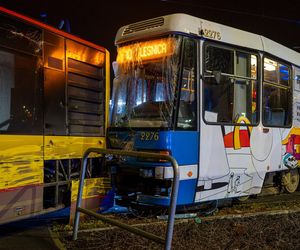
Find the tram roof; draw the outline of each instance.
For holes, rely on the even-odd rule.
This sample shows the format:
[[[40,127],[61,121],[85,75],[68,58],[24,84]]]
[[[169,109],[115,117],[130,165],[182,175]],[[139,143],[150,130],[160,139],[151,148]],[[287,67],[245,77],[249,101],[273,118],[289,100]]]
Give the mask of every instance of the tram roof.
[[[183,33],[218,41],[225,43],[252,49],[269,53],[273,55],[296,65],[300,65],[300,53],[297,52],[285,46],[263,36],[228,26],[196,17],[186,14],[179,13],[175,14],[167,15],[130,24],[122,27],[118,30],[115,41],[116,45],[134,40],[148,38],[170,33]]]

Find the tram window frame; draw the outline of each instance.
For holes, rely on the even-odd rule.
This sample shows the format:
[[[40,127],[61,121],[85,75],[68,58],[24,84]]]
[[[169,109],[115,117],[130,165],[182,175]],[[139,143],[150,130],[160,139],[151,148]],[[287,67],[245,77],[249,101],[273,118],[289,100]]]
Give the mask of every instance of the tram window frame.
[[[197,131],[197,113],[198,115],[197,104],[198,99],[197,88],[197,52],[198,42],[196,39],[188,37],[183,37],[182,51],[181,56],[182,54],[181,65],[182,69],[180,73],[179,88],[179,96],[177,109],[176,114],[176,130],[182,130]],[[190,127],[185,127],[184,123],[188,125],[188,120],[181,123],[179,121],[180,119],[189,118],[191,123]],[[185,91],[186,96],[188,100],[184,99],[183,91]],[[187,46],[190,46],[189,54],[185,52],[187,51]],[[186,114],[190,117],[185,117]],[[184,84],[184,79],[186,81]]]
[[[288,128],[292,127],[293,113],[293,102],[292,98],[288,98],[289,96],[293,96],[292,75],[293,73],[291,64],[281,59],[269,54],[264,54],[262,60],[262,73],[263,71],[262,78],[263,76],[262,83],[262,122],[263,126],[268,127],[273,127]],[[266,102],[265,97],[269,97],[270,99],[270,94],[266,92],[266,86],[275,88],[279,89],[283,89],[287,91],[286,94],[286,108],[285,112],[287,112],[287,114],[284,120],[284,123],[273,124],[266,122]],[[288,81],[287,85],[285,84],[281,84],[280,81],[280,72],[277,72],[277,78],[278,76],[277,82],[273,82],[271,81],[265,80],[265,59],[268,59],[274,61],[279,65],[283,65],[288,68]],[[272,107],[268,108],[272,109]],[[277,100],[276,101],[278,104]]]
[[[221,43],[208,42],[204,42],[202,49],[202,62],[203,66],[202,85],[202,118],[205,123],[211,125],[217,125],[240,126],[257,126],[260,121],[260,90],[261,92],[260,82],[261,76],[260,71],[261,59],[258,51],[243,48],[236,46],[228,46]],[[250,81],[251,87],[255,85],[255,102],[253,102],[253,88],[249,95],[248,90],[246,94],[252,97],[246,97],[246,101],[251,100],[248,98],[252,98],[251,105],[247,105],[247,110],[251,108],[251,112],[252,120],[246,119],[242,118],[247,116],[240,116],[235,118],[235,122],[233,122],[233,116],[231,121],[210,121],[206,119],[206,112],[209,112],[206,108],[205,103],[205,84],[206,78],[219,78],[219,82],[222,78],[222,77],[230,81],[232,85],[238,84],[237,81],[245,81],[246,85],[248,85],[246,82]],[[233,52],[233,74],[224,73],[219,71],[211,71],[206,69],[206,48],[210,46],[215,48],[227,50]],[[247,73],[250,77],[237,74],[237,58],[239,53],[245,54],[250,57],[250,69],[249,73]],[[254,56],[256,60],[256,73],[255,78],[251,77],[251,56]],[[232,106],[234,99],[234,90],[231,95],[232,99]],[[212,114],[212,119],[218,119],[218,116],[214,117],[214,114]],[[255,111],[253,111],[253,103],[255,103]],[[234,112],[234,107],[232,107],[231,111]],[[207,113],[208,116],[211,113]],[[252,121],[255,119],[255,122]],[[212,74],[215,73],[216,75]],[[250,123],[246,122],[249,121]]]

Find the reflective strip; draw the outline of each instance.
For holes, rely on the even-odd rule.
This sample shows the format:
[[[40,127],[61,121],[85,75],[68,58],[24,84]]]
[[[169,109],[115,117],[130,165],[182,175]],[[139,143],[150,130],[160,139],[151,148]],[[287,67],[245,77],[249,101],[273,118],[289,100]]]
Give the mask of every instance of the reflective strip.
[[[184,180],[195,179],[197,178],[198,170],[198,165],[185,165],[183,166],[179,166],[180,174],[180,180]],[[169,179],[173,178],[173,168],[171,167],[156,167],[155,170],[155,178],[158,179]]]

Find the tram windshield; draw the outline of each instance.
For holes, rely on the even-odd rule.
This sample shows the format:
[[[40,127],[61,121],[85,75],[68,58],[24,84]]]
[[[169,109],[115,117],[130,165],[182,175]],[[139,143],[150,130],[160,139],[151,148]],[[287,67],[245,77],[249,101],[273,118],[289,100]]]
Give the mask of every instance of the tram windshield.
[[[115,72],[112,109],[112,127],[169,127],[171,123],[171,118],[173,111],[174,101],[174,97],[177,84],[179,57],[181,38],[171,36],[164,38],[158,39],[145,42],[141,42],[119,47],[118,51],[117,66],[118,69]]]

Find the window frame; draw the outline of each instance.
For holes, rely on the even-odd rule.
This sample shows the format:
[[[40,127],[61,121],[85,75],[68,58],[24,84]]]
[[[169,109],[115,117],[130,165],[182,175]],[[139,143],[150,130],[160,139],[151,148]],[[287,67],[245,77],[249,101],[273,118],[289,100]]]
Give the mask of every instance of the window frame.
[[[198,65],[198,49],[200,40],[199,40],[194,37],[186,36],[182,36],[182,42],[181,47],[179,67],[180,67],[179,76],[179,77],[177,81],[177,90],[178,94],[176,104],[173,109],[173,113],[172,116],[174,117],[173,124],[174,130],[179,131],[197,131],[199,126],[198,124],[199,122],[199,118],[198,120],[199,114],[198,116],[199,112],[198,104],[199,98],[198,99],[199,94],[198,87],[199,89],[198,78],[199,80],[198,75],[199,70]],[[194,45],[194,78],[194,84],[195,88],[194,91],[195,95],[194,104],[196,109],[195,120],[195,126],[191,128],[186,128],[186,129],[179,126],[178,127],[179,113],[179,106],[180,106],[182,90],[184,65],[185,55],[185,53],[184,53],[187,40],[193,41]]]
[[[24,43],[24,37],[19,34],[15,40],[18,42],[13,43],[14,39],[7,38],[6,36],[2,36],[8,41],[0,41],[0,50],[6,52],[13,54],[16,60],[16,56],[20,56],[28,59],[29,57],[35,61],[37,67],[32,69],[31,73],[35,76],[35,80],[30,87],[32,87],[33,95],[36,94],[37,100],[32,102],[32,107],[37,110],[37,116],[32,118],[33,126],[29,129],[24,129],[20,130],[15,128],[11,130],[0,130],[0,135],[17,135],[32,136],[36,135],[38,136],[43,135],[44,129],[44,112],[43,89],[43,46],[44,48],[43,41],[44,29],[38,26],[21,19],[19,19],[14,16],[7,13],[0,13],[1,24],[5,24],[5,25],[16,29],[15,31],[19,32],[23,34],[22,32],[28,31],[33,32],[34,36],[31,41],[36,46],[29,46],[30,42],[26,41]],[[17,72],[16,72],[14,67],[14,78]],[[15,84],[19,84],[16,81]]]
[[[202,46],[202,73],[201,77],[202,83],[202,92],[201,96],[202,100],[201,102],[202,108],[202,119],[205,124],[210,125],[233,126],[238,126],[255,127],[259,125],[261,120],[261,101],[260,95],[262,87],[260,83],[262,78],[261,74],[261,70],[262,60],[259,51],[254,50],[233,45],[229,45],[205,40]],[[236,70],[236,52],[238,52],[256,56],[257,60],[257,78],[253,79],[248,77],[236,75],[235,74],[231,75],[232,74],[223,73],[220,75],[231,77],[235,81],[239,79],[256,81],[257,89],[256,87],[257,104],[256,102],[257,107],[256,108],[257,116],[256,123],[252,123],[248,124],[244,123],[222,122],[216,122],[206,121],[205,116],[204,93],[205,93],[204,88],[205,74],[208,73],[205,68],[205,51],[208,46],[210,46],[222,49],[233,51],[234,55],[234,74]],[[213,71],[208,72],[211,74]]]
[[[14,128],[13,130],[0,130],[0,135],[42,135],[44,129],[43,125],[44,123],[43,88],[43,66],[41,63],[41,55],[35,55],[18,50],[17,50],[0,45],[0,50],[14,55],[14,59],[17,56],[25,57],[29,57],[34,60],[37,64],[38,68],[33,68],[31,73],[35,74],[36,79],[31,84],[31,90],[34,90],[33,95],[36,94],[37,101],[32,103],[32,107],[37,110],[37,116],[32,118],[31,122],[35,121],[33,126],[29,129],[18,130]],[[14,68],[14,77],[15,77],[17,72],[15,70],[17,68]],[[19,85],[16,81],[14,85],[19,87]],[[11,98],[11,103],[14,102]],[[12,115],[10,112],[10,116]],[[36,118],[36,120],[33,119]],[[12,94],[11,97],[12,99]]]
[[[293,99],[290,99],[289,103],[288,104],[288,109],[290,116],[290,122],[289,124],[285,126],[275,125],[269,125],[265,123],[264,114],[264,107],[265,109],[264,102],[264,86],[267,85],[287,90],[289,89],[292,96],[294,91],[293,86],[293,75],[292,64],[284,60],[273,55],[268,53],[264,53],[262,57],[262,63],[261,67],[262,75],[261,92],[262,90],[261,104],[262,108],[261,113],[261,118],[262,124],[264,127],[279,128],[291,128],[293,123]],[[275,61],[280,64],[282,64],[288,67],[289,71],[289,73],[288,86],[280,84],[281,83],[275,83],[267,81],[265,81],[264,76],[264,59],[267,58]]]
[[[121,44],[122,47],[125,46],[140,42],[144,42],[168,37],[176,38],[181,38],[182,40],[179,50],[180,59],[179,59],[177,67],[179,68],[178,72],[176,74],[176,85],[174,93],[175,96],[173,101],[173,106],[170,117],[168,126],[164,127],[155,127],[155,130],[160,131],[176,130],[181,131],[195,131],[193,130],[185,130],[178,128],[177,127],[177,121],[176,112],[178,108],[177,107],[179,92],[179,87],[181,79],[180,79],[182,68],[181,66],[182,62],[183,48],[182,50],[183,44],[184,37],[185,38],[196,39],[196,44],[198,40],[196,36],[178,32],[167,32],[162,34],[154,36],[141,38],[136,40],[126,42]],[[109,115],[111,116],[109,119],[110,123],[109,130],[112,131],[120,131],[125,130],[123,129],[125,128],[121,127],[112,126],[112,122],[114,118],[113,119],[112,114]],[[142,127],[143,130],[153,130],[153,127]],[[130,127],[131,130],[137,130],[142,129],[139,127]],[[199,114],[199,110],[197,106],[197,111]],[[196,71],[199,72],[198,68]],[[196,45],[196,50],[198,45]]]

